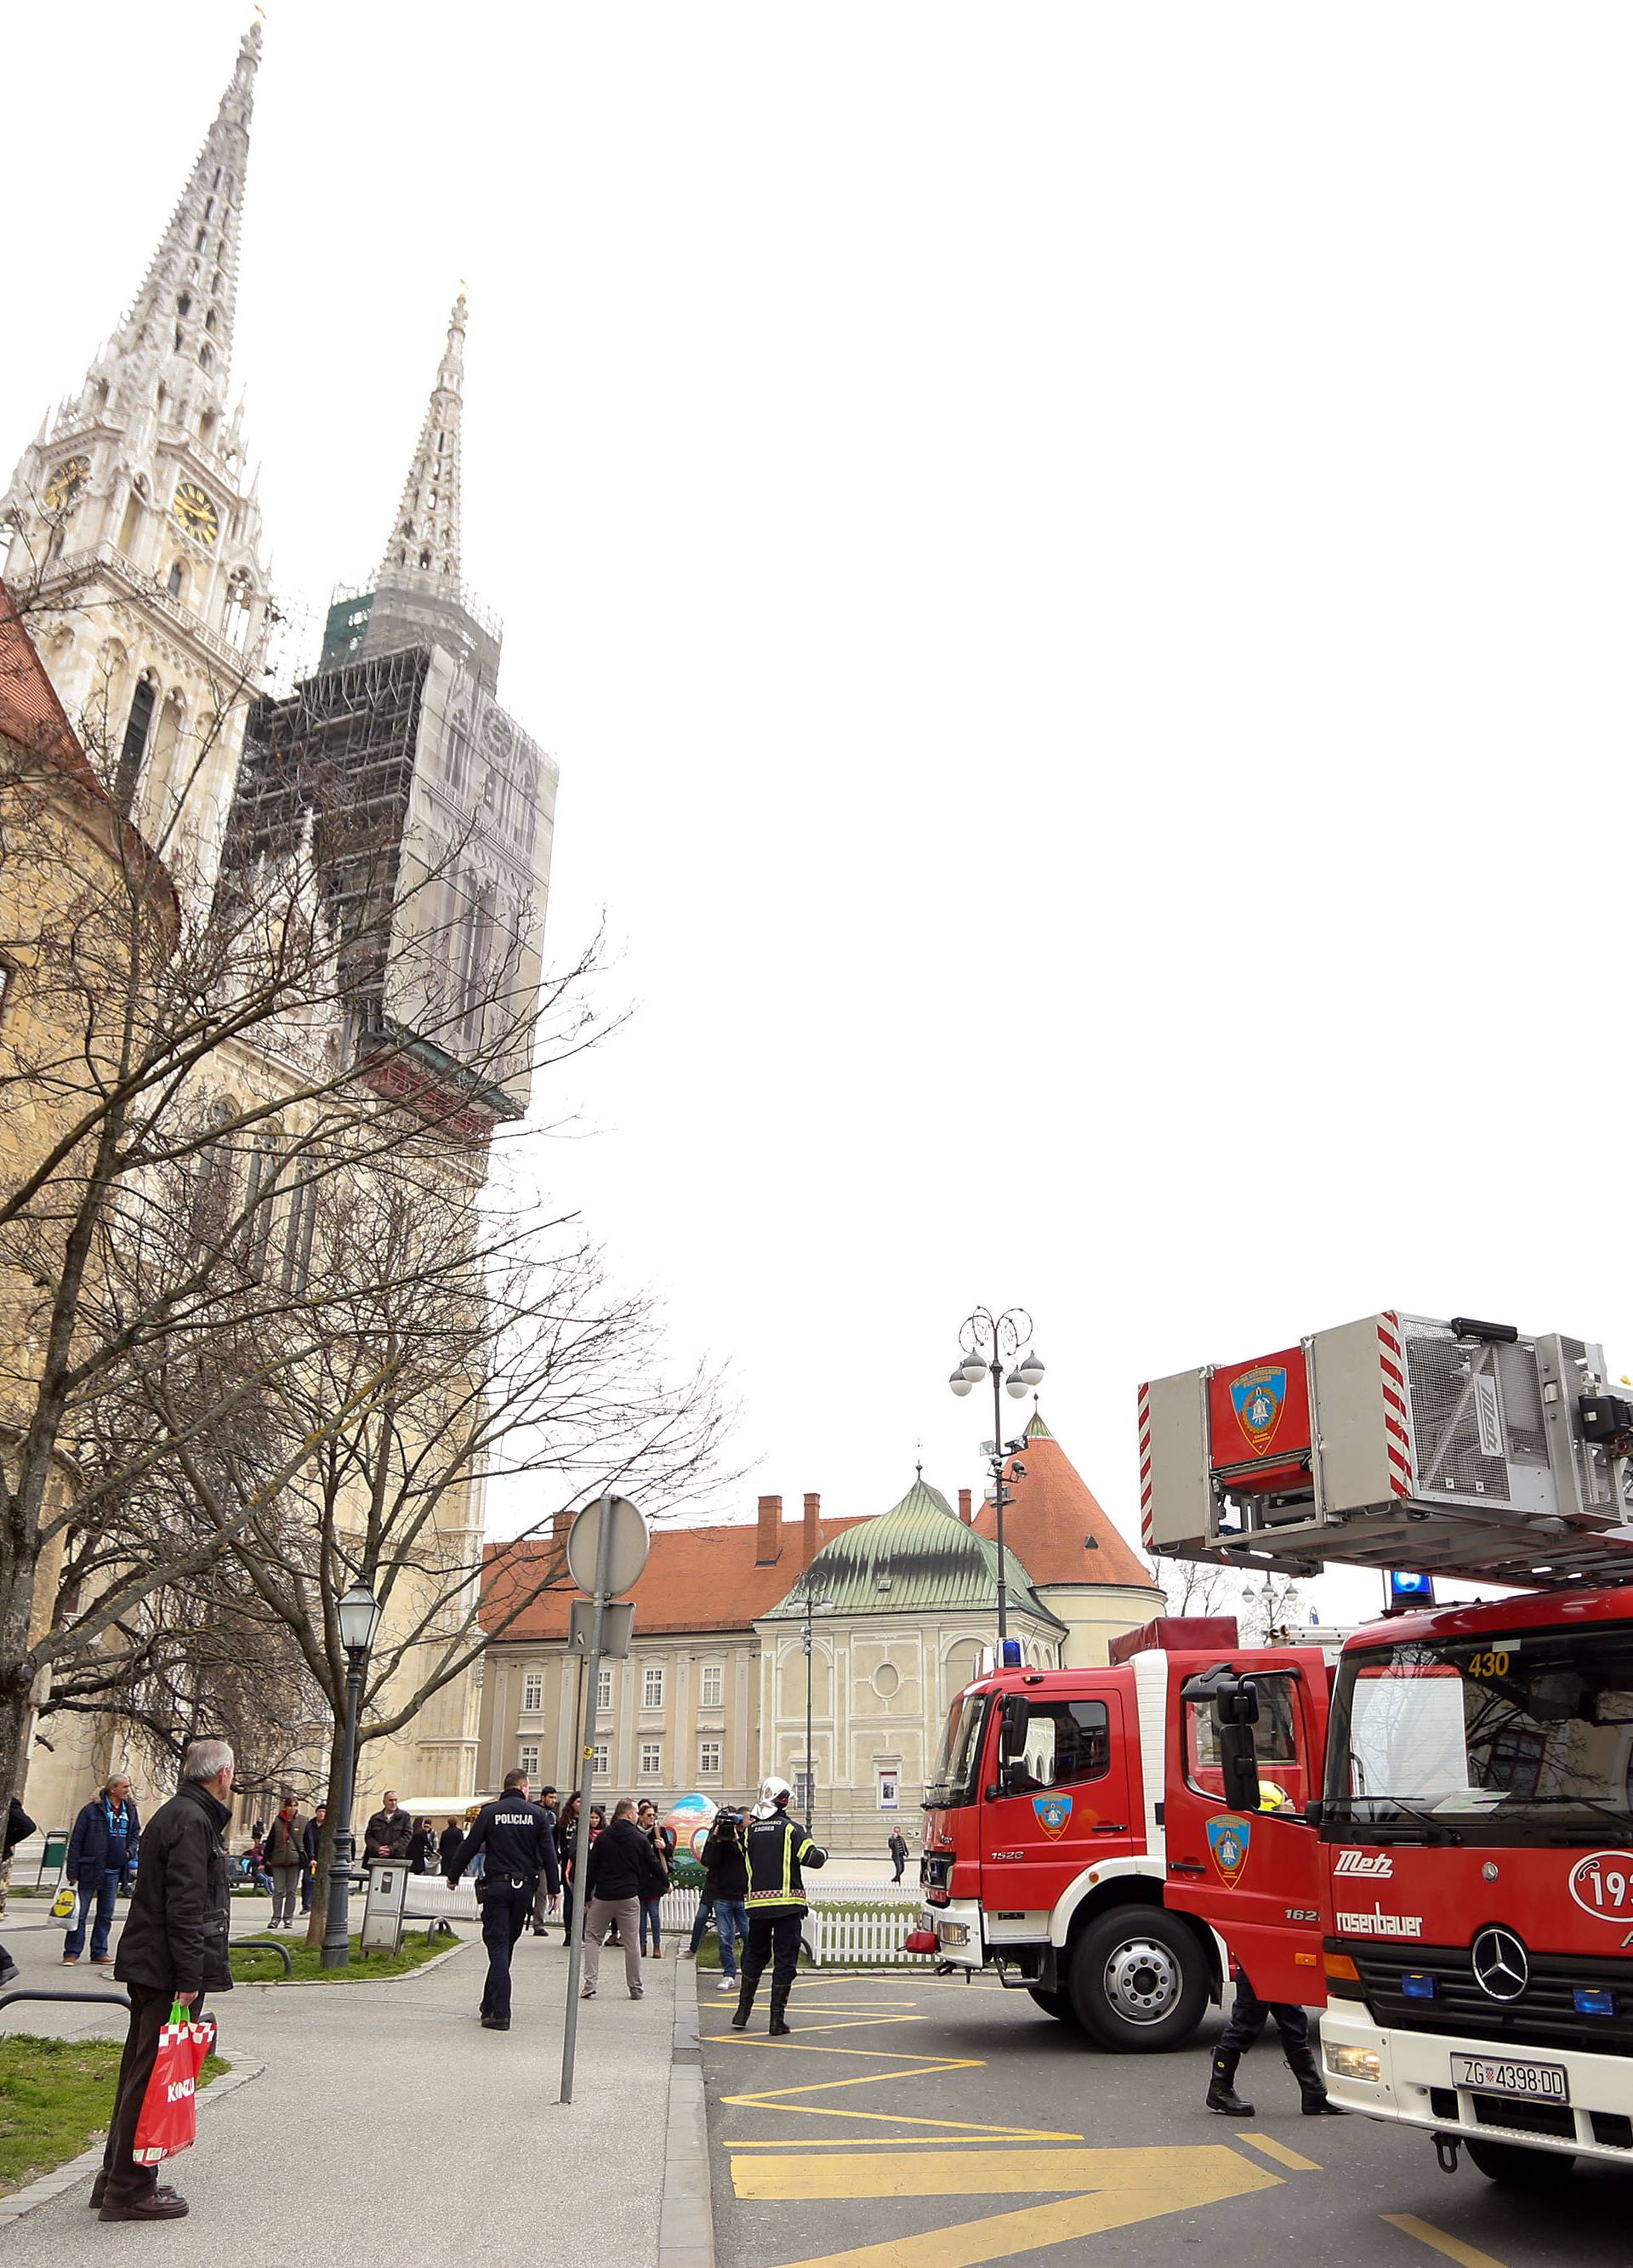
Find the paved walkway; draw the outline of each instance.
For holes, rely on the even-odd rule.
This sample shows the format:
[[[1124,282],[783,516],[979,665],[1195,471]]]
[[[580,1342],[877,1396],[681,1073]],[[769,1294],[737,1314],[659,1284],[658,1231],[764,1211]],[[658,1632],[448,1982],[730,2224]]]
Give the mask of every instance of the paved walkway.
[[[201,2107],[199,2141],[173,2169],[192,2213],[164,2229],[102,2224],[85,2209],[89,2179],[0,2231],[0,2268],[85,2268],[86,2259],[151,2262],[160,2246],[168,2267],[220,2262],[224,2247],[266,2250],[268,2230],[303,2230],[294,2247],[345,2259],[405,2247],[417,2257],[459,2257],[497,2246],[566,2264],[658,2264],[678,1981],[681,1995],[680,2088],[685,2088],[693,1991],[691,1965],[648,1960],[644,1999],[629,2000],[616,1961],[604,1964],[600,1995],[581,2007],[574,2103],[557,2102],[567,1962],[558,1928],[546,1940],[526,1935],[516,1950],[514,2029],[507,2035],[485,2033],[475,2021],[485,1959],[478,1940],[423,1974],[365,1986],[237,1989],[216,2002],[224,2056],[264,2064],[261,2076]],[[99,1971],[60,1966],[62,1928],[20,1900],[4,1919],[4,1936],[28,1984],[96,1984]],[[21,2002],[0,2012],[4,2029],[123,2036],[122,2011]],[[688,2172],[683,2137],[670,2171],[670,2231]],[[261,1902],[234,1900],[235,1934],[254,1934]],[[685,2250],[666,2247],[664,2262],[707,2264],[706,2236]],[[695,2169],[701,2194],[708,2184],[700,2154]]]

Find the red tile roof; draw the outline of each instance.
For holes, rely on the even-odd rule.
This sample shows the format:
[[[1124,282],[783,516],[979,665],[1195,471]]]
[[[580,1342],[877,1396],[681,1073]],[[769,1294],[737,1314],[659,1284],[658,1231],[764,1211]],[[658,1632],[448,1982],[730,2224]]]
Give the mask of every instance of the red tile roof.
[[[1013,1499],[1005,1509],[1005,1545],[1022,1563],[1035,1588],[1056,1584],[1106,1584],[1152,1587],[1154,1580],[1114,1524],[1039,1416],[1027,1427],[1025,1452],[1019,1459],[1026,1474],[1010,1482]],[[989,1500],[978,1508],[973,1523],[980,1534],[996,1537],[996,1517]]]
[[[756,1565],[759,1529],[756,1522],[653,1528],[648,1562],[633,1592],[637,1633],[744,1630],[785,1595],[803,1571],[804,1522],[800,1520],[781,1521],[779,1557],[770,1565]],[[562,1546],[548,1538],[486,1547],[481,1618],[489,1632],[506,1639],[563,1639],[568,1632],[571,1600],[577,1594],[561,1562]],[[546,1571],[561,1565],[549,1585],[501,1630],[506,1616]],[[855,1518],[822,1517],[817,1531],[818,1547],[858,1522]]]
[[[102,793],[5,584],[0,582],[0,733],[31,753],[46,756]]]

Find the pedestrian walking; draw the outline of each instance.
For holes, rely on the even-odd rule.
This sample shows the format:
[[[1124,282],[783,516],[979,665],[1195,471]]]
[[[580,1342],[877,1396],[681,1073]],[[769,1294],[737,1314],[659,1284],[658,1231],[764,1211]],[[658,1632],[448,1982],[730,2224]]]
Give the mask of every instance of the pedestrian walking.
[[[1298,2080],[1304,2115],[1346,2115],[1329,2101],[1309,2039],[1308,2013],[1299,2005],[1261,1999],[1246,1970],[1238,1963],[1236,1990],[1232,2014],[1213,2053],[1206,2103],[1209,2110],[1234,2117],[1254,2117],[1254,2107],[1236,2096],[1233,2083],[1241,2058],[1262,2035],[1268,2020],[1275,2019],[1285,2061]]]
[[[465,1868],[479,1857],[486,1860],[476,1890],[489,1963],[479,2015],[484,2029],[509,2030],[511,2014],[511,1956],[531,1911],[548,1831],[542,1810],[528,1799],[528,1775],[519,1768],[506,1774],[502,1795],[481,1809],[470,1830],[453,1855],[447,1880],[455,1886]]]
[[[893,1880],[895,1884],[901,1884],[909,1852],[909,1847],[899,1826],[894,1829],[888,1839],[887,1848],[894,1867]]]
[[[632,1999],[643,1998],[639,1928],[642,1901],[661,1894],[666,1878],[652,1841],[636,1826],[635,1801],[625,1798],[615,1805],[613,1821],[592,1843],[586,1868],[582,1998],[596,1997],[602,1941],[615,1924],[624,1958],[627,1987]]]
[[[11,1795],[0,1854],[0,1867],[8,1864],[16,1847],[36,1831],[35,1822],[25,1811],[18,1796],[14,1793]],[[4,1945],[0,1944],[0,1990],[10,1984],[21,1972]]]
[[[312,1818],[306,1824],[302,1839],[304,1862],[301,1882],[301,1913],[309,1914],[313,1905],[322,1834],[327,1815],[327,1806],[320,1802],[315,1806]]]
[[[653,1847],[662,1869],[663,1888],[654,1895],[642,1897],[640,1918],[640,1948],[644,1955],[650,1952],[651,1957],[661,1958],[661,1913],[663,1898],[672,1885],[672,1859],[677,1839],[673,1830],[659,1822],[655,1805],[649,1800],[643,1800],[637,1807],[636,1827]]]
[[[264,1850],[264,1862],[273,1885],[272,1931],[294,1925],[297,1896],[305,1860],[304,1844],[308,1823],[300,1816],[295,1793],[285,1790],[280,1797],[280,1808],[268,1830]]]
[[[739,1815],[732,1810],[718,1811],[702,1853],[705,1874],[705,1896],[712,1904],[720,1950],[723,1992],[738,1990],[738,1961],[739,1946],[746,1948],[749,1927],[747,1902],[749,1882]]]
[[[91,1933],[91,1958],[93,1963],[105,1963],[110,1959],[109,1940],[119,1888],[129,1882],[136,1864],[141,1828],[128,1775],[115,1774],[78,1813],[70,1837],[64,1872],[78,1892],[75,1917],[65,1938],[63,1957],[64,1966],[77,1963],[85,1949],[87,1921],[95,1907]]]
[[[562,1876],[558,1841],[557,1792],[553,1786],[542,1788],[537,1800],[547,1818],[549,1830],[545,1846],[545,1863],[536,1888],[533,1919],[533,1934],[541,1936],[546,1934],[546,1923],[559,1897]]]
[[[576,1853],[578,1819],[581,1812],[581,1797],[575,1792],[567,1800],[558,1815],[556,1831],[557,1850],[562,1887],[562,1913],[563,1924],[563,1947],[570,1942],[575,1892]]]
[[[232,1817],[228,1805],[234,1769],[233,1751],[224,1741],[191,1742],[184,1755],[180,1791],[155,1813],[143,1840],[142,1860],[114,1972],[130,1999],[131,2013],[102,2167],[91,2192],[104,2221],[159,2220],[183,2217],[188,2206],[173,2188],[158,2183],[158,2168],[137,2163],[133,2154],[139,2117],[171,2004],[180,1999],[198,2020],[206,1994],[232,1987],[229,1963],[230,1865],[223,1837]]]
[[[395,1792],[386,1792],[381,1808],[370,1817],[364,1833],[364,1861],[381,1859],[406,1859],[414,1824],[408,1814],[400,1808]]]
[[[764,1781],[744,1839],[749,1884],[747,1902],[749,1923],[738,2007],[732,2019],[732,2029],[745,2029],[768,1958],[773,1963],[769,2030],[773,2037],[789,2034],[785,2010],[798,1967],[801,1919],[809,1908],[803,1889],[802,1867],[824,1866],[827,1855],[788,1813],[792,1792],[788,1781],[774,1775]]]
[[[438,1846],[440,1869],[445,1877],[453,1855],[464,1839],[464,1831],[456,1822],[450,1820],[445,1826],[440,1835]]]
[[[430,1820],[421,1817],[415,1820],[407,1851],[407,1861],[410,1873],[421,1876],[430,1871],[430,1856],[436,1846]]]

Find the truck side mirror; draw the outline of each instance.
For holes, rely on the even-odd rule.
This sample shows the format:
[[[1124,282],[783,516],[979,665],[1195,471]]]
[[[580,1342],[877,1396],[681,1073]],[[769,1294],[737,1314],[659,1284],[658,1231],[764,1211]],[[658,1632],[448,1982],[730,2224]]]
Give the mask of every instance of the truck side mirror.
[[[1003,1700],[1000,1722],[999,1755],[1001,1762],[1006,1765],[1022,1757],[1026,1749],[1028,1708],[1026,1699],[1019,1695],[1009,1694]]]
[[[1225,1800],[1233,1809],[1256,1815],[1260,1808],[1261,1793],[1253,1724],[1226,1720],[1218,1726],[1219,1749]]]

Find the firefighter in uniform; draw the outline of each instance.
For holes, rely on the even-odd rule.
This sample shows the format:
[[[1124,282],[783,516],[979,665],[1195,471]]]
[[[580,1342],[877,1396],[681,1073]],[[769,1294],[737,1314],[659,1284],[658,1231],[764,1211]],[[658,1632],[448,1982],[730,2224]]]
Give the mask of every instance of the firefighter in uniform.
[[[502,1795],[481,1809],[469,1830],[447,1864],[447,1880],[453,1886],[479,1852],[484,1855],[484,1871],[475,1888],[489,1964],[480,2012],[482,2028],[507,2031],[511,2021],[511,1965],[513,1948],[532,1913],[536,1884],[545,1864],[546,1839],[553,1830],[545,1811],[529,1800],[527,1773],[517,1769],[506,1774]]]
[[[773,1961],[769,2033],[774,2037],[790,2033],[784,2013],[797,1968],[802,1919],[807,1910],[801,1867],[821,1867],[828,1856],[787,1812],[792,1792],[787,1781],[773,1776],[764,1781],[743,1839],[749,1883],[747,1903],[750,1929],[742,1962],[739,2005],[731,2022],[735,2029],[746,2029],[768,1957]]]
[[[1261,1999],[1245,1968],[1238,1964],[1235,1998],[1231,2016],[1214,2052],[1206,2101],[1208,2109],[1234,2117],[1254,2117],[1254,2107],[1236,2096],[1233,2083],[1239,2061],[1262,2035],[1269,2019],[1276,2021],[1284,2058],[1298,2081],[1304,2115],[1346,2115],[1329,2101],[1310,2041],[1307,2013],[1301,2006]],[[1261,1810],[1275,1811],[1287,1801],[1285,1792],[1275,1782],[1262,1782]]]

